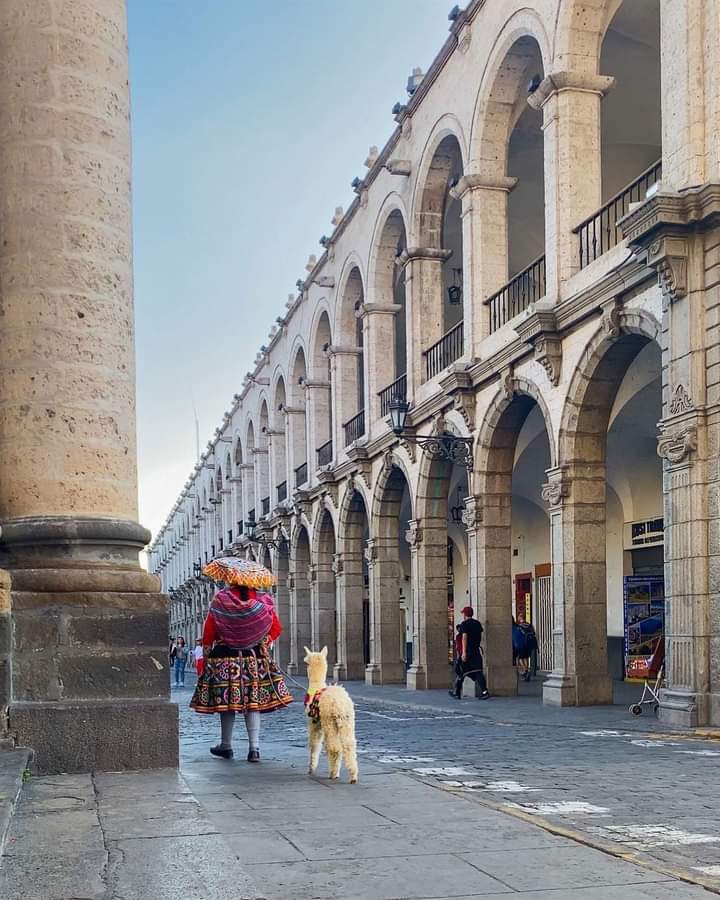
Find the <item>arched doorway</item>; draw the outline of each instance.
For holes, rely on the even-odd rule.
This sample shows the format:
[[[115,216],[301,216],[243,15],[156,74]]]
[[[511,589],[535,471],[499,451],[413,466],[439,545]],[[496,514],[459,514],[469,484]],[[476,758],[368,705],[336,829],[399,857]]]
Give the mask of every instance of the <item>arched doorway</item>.
[[[287,410],[289,415],[288,428],[288,435],[293,470],[293,482],[292,489],[300,488],[306,485],[308,480],[307,435],[307,411],[305,383],[307,379],[307,368],[304,351],[300,346],[296,353],[292,370],[292,376],[289,393],[290,406]]]
[[[275,658],[283,668],[291,662],[291,654],[290,650],[292,629],[293,625],[290,610],[290,593],[289,579],[290,567],[289,544],[284,533],[281,528],[279,536],[279,546],[274,552],[274,571],[276,578],[275,596],[277,612],[283,629],[275,649]]]
[[[337,609],[336,584],[333,564],[336,553],[335,530],[331,514],[327,508],[321,512],[316,529],[316,543],[314,556],[315,564],[312,569],[312,629],[313,649],[320,650],[325,645],[328,649],[328,667],[334,667],[338,659],[337,646]]]
[[[412,607],[409,552],[406,538],[412,518],[412,500],[408,482],[403,470],[388,457],[384,469],[377,482],[373,506],[371,537],[366,544],[370,587],[370,661],[366,670],[366,681],[373,684],[398,683],[405,680],[406,617]]]
[[[649,597],[642,616],[648,620],[664,614],[660,600],[664,597],[662,535],[662,471],[657,454],[657,423],[662,417],[661,357],[656,338],[660,331],[650,318],[617,310],[616,320],[624,323],[610,333],[602,328],[589,346],[570,387],[560,432],[561,483],[564,489],[553,497],[557,507],[553,520],[553,547],[560,532],[564,551],[561,563],[563,582],[555,581],[554,628],[562,643],[555,648],[555,668],[543,691],[545,701],[569,706],[613,702],[612,676],[623,677],[622,643],[628,626],[625,600],[639,608],[639,592]],[[648,622],[634,629],[642,636]],[[647,632],[643,635],[653,641],[657,636]]]
[[[300,524],[296,526],[293,538],[290,563],[290,619],[291,641],[291,660],[289,669],[290,673],[298,673],[303,656],[303,646],[310,647],[312,642],[310,585],[310,568],[311,562],[309,537],[305,526]]]
[[[363,281],[359,268],[352,265],[339,294],[339,307],[337,313],[341,341],[350,350],[338,358],[339,370],[336,368],[334,385],[339,419],[343,430],[342,440],[343,446],[347,446],[365,435],[365,358],[363,316],[365,297]]]
[[[362,679],[370,660],[369,570],[366,552],[369,535],[369,529],[366,505],[361,493],[351,484],[340,512],[339,539],[340,551],[333,562],[338,588],[338,658],[334,676],[338,679]]]
[[[280,375],[276,384],[273,405],[271,453],[271,465],[275,495],[272,506],[276,506],[286,501],[288,496],[287,471],[286,419],[284,410],[286,405],[286,395],[284,378]]]
[[[312,366],[311,379],[307,386],[310,391],[309,404],[309,415],[311,423],[311,432],[315,449],[315,457],[314,464],[316,469],[331,464],[334,458],[331,379],[329,350],[332,344],[332,338],[329,318],[327,312],[323,311],[316,326],[312,347]]]

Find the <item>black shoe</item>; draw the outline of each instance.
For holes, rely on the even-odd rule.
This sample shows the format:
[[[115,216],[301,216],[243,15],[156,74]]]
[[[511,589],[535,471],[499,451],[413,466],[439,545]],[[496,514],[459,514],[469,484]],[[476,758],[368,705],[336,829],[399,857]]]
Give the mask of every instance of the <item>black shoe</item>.
[[[458,700],[462,699],[461,698],[461,695],[457,694],[454,690],[449,690],[448,692],[450,696]]]
[[[229,748],[225,748],[220,745],[210,748],[210,753],[215,756],[227,759],[232,759],[234,756],[233,750]]]
[[[260,762],[260,753],[259,749],[252,749],[248,751],[247,762],[254,762],[252,763]]]
[[[490,695],[489,691],[485,689],[480,695],[478,699],[485,700],[485,699],[489,699]]]

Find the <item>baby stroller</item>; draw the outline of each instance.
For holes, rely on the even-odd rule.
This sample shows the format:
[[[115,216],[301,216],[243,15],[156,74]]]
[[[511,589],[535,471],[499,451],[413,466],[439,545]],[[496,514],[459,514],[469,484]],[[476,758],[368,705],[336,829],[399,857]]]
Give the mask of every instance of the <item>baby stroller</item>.
[[[664,638],[660,638],[647,664],[647,676],[644,681],[643,691],[640,700],[629,707],[630,712],[634,715],[642,715],[643,705],[653,705],[653,710],[657,713],[660,701],[659,692],[663,685],[665,649]]]

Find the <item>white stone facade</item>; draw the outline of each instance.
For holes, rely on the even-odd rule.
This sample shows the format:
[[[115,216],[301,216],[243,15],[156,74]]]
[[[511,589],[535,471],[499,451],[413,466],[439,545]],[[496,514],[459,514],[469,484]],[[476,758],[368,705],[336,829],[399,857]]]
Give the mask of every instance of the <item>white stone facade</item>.
[[[194,569],[230,547],[258,555],[278,574],[277,598],[285,629],[279,649],[281,663],[296,670],[302,646],[328,644],[337,676],[420,688],[446,686],[450,621],[469,600],[485,625],[490,691],[516,692],[509,635],[511,609],[526,601],[541,635],[545,702],[565,705],[608,702],[623,634],[623,577],[663,576],[666,601],[667,689],[661,713],[668,721],[720,722],[719,480],[720,320],[720,91],[713,76],[720,58],[720,0],[475,0],[451,20],[449,39],[405,105],[395,107],[397,127],[381,152],[371,154],[350,209],[337,211],[322,250],[293,294],[150,549],[152,565],[172,598],[172,628],[192,639],[199,631],[210,590]],[[473,469],[433,457],[413,440],[435,434],[471,440]],[[387,402],[396,396],[410,403],[407,434],[398,438],[388,425]],[[252,517],[274,546],[266,552],[243,533]],[[664,519],[664,539],[638,538],[642,524]]]

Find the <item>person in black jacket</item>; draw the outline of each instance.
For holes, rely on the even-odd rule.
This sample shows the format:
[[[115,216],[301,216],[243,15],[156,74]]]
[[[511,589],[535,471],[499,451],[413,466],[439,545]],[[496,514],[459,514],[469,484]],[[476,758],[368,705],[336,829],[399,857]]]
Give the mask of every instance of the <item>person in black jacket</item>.
[[[462,611],[464,621],[457,626],[458,637],[456,646],[458,651],[455,668],[456,678],[454,689],[449,691],[450,695],[461,700],[462,688],[465,677],[470,677],[480,688],[480,699],[486,699],[490,696],[483,670],[483,660],[480,647],[483,630],[481,623],[474,616],[474,609],[467,605]]]

